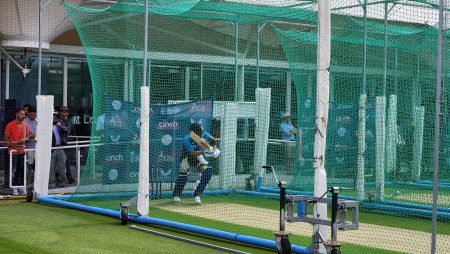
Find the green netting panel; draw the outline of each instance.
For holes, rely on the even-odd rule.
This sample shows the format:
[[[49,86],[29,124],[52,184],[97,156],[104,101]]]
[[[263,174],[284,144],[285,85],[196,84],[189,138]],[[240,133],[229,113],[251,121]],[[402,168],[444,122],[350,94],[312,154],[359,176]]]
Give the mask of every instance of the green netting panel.
[[[266,1],[259,3],[215,1],[150,1],[148,36],[150,103],[155,121],[150,133],[151,177],[150,216],[272,239],[272,231],[278,229],[276,184],[272,173],[260,169],[261,164],[273,164],[280,179],[287,182],[290,190],[305,194],[312,194],[314,181],[313,156],[315,124],[317,60],[317,6],[315,2],[281,3],[277,1]],[[347,250],[360,253],[369,249],[374,252],[428,252],[430,236],[431,194],[433,168],[437,32],[437,14],[435,2],[386,3],[388,8],[386,30],[384,22],[384,2],[368,1],[365,21],[363,4],[356,1],[333,1],[330,82],[330,107],[327,132],[326,165],[328,185],[347,187],[342,195],[361,201],[362,233],[343,235],[342,242],[354,244]],[[66,4],[66,8],[82,40],[93,82],[95,127],[88,161],[73,201],[114,209],[137,193],[137,186],[140,89],[142,82],[144,27],[143,1],[120,1],[108,9],[100,10],[88,9]],[[172,195],[180,167],[181,141],[191,119],[202,122],[206,130],[220,139],[221,156],[210,162],[212,175],[199,206],[195,206],[192,194],[201,178],[193,167],[179,205],[174,203]],[[448,100],[447,88],[449,63],[446,59],[449,48],[447,32],[444,42],[444,76],[442,104],[439,210],[440,235],[439,251],[450,246],[448,227],[450,202],[450,166]],[[279,129],[286,112],[291,114],[291,122],[298,130],[294,141],[284,141]],[[294,223],[287,226],[296,240],[305,245],[309,243],[310,226]],[[191,108],[206,110],[204,118],[198,119],[188,114],[177,116],[178,110],[189,101],[197,106]],[[169,165],[172,173],[162,172],[160,165]],[[200,105],[212,101],[212,112]],[[99,194],[86,199],[85,193]],[[159,150],[162,144],[166,145],[165,150]]]

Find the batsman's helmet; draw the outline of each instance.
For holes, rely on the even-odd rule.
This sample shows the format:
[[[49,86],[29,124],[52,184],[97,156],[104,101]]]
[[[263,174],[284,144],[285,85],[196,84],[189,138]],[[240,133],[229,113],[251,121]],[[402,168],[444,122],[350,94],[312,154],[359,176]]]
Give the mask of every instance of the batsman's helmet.
[[[197,123],[191,123],[189,130],[194,132],[196,134],[200,136],[202,136],[203,132],[203,129],[201,124]]]

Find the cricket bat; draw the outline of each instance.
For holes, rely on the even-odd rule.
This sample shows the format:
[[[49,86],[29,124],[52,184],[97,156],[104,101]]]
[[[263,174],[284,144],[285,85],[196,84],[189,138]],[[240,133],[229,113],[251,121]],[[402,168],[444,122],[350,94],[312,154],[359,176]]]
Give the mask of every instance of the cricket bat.
[[[214,150],[214,148],[209,145],[204,139],[200,137],[195,133],[192,131],[189,132],[189,137],[193,140],[199,145],[206,150]]]

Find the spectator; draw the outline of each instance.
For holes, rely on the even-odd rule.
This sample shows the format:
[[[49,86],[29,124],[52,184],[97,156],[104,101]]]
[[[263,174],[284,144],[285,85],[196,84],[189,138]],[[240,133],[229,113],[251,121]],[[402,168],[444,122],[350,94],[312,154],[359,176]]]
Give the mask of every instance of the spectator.
[[[62,143],[67,144],[68,139],[68,135],[76,135],[74,127],[68,116],[70,111],[68,107],[64,105],[61,109],[60,121],[63,129],[65,130],[61,132],[60,131],[60,136],[63,141],[62,142]],[[72,184],[76,181],[75,180],[72,175],[70,168],[70,164],[74,162],[74,149],[70,149],[65,151],[66,157],[66,164],[65,162],[66,170],[66,175],[68,183],[68,184]]]
[[[286,141],[295,141],[296,129],[292,124],[290,120],[291,114],[290,116],[290,112],[285,112],[284,116],[283,114],[283,119],[281,123],[279,128],[282,135],[282,139]]]
[[[27,148],[30,149],[35,149],[36,141],[35,137],[36,135],[36,129],[37,125],[36,116],[36,108],[31,106],[28,109],[28,115],[25,119],[25,122],[29,129],[30,133],[29,138],[26,142]],[[34,172],[35,166],[34,160],[35,156],[35,151],[27,151],[27,155],[28,171],[27,177],[28,183],[32,183],[33,181]]]
[[[19,107],[16,112],[16,119],[7,124],[4,137],[8,145],[8,158],[10,158],[9,153],[10,155],[12,151],[12,186],[17,186],[24,185],[24,157],[26,146],[25,141],[29,135],[29,130],[28,126],[24,123],[25,115],[25,111]],[[16,195],[23,191],[22,189],[13,188],[13,195]]]
[[[282,138],[284,147],[284,151],[286,158],[286,163],[285,167],[286,167],[288,173],[291,174],[293,173],[294,159],[295,141],[296,129],[292,124],[290,120],[290,112],[285,112],[283,116],[283,119],[280,124],[279,129],[282,135]]]
[[[66,145],[66,139],[61,139],[61,133],[64,137],[64,133],[67,132],[67,128],[64,128],[59,119],[55,116],[53,117],[52,138],[52,147],[57,149],[53,149],[51,156],[50,174],[50,178],[49,185],[52,186],[56,185],[56,187],[65,187],[65,166],[66,156],[63,150],[57,148],[61,146]]]
[[[27,103],[28,104],[24,104],[22,108],[24,110],[26,118],[27,116],[28,118],[29,107],[30,109],[31,105]]]

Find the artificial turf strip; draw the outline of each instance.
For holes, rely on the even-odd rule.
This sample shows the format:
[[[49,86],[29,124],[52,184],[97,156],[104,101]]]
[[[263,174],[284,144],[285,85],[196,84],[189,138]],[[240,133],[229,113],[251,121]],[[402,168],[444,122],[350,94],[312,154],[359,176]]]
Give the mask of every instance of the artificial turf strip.
[[[364,212],[360,211],[359,222],[383,226],[412,230],[431,233],[431,220],[419,218],[409,218]],[[208,203],[228,203],[239,204],[261,208],[275,210],[279,210],[279,201],[251,196],[225,196],[221,197],[213,196],[206,196],[201,199]],[[117,210],[119,210],[119,203],[122,201],[107,199],[100,199],[96,200],[85,200],[79,201],[79,203],[88,205]],[[450,235],[450,222],[438,222],[437,233],[444,235]],[[331,210],[329,209],[327,214],[331,215]],[[135,212],[135,210],[130,210],[131,214]],[[164,214],[159,218],[165,218]],[[312,205],[308,208],[312,209]],[[131,206],[130,209],[134,209]]]
[[[35,203],[27,203],[23,201],[0,201],[0,253],[122,253],[191,253],[196,254],[205,253],[224,253],[210,248],[201,247],[177,241],[132,230],[125,226],[120,225],[119,220],[108,217],[65,208]],[[226,243],[226,247],[254,253],[265,254],[274,252],[267,250],[240,245]],[[219,240],[206,239],[210,244],[225,245]],[[200,237],[192,236],[194,240],[205,241]],[[161,229],[156,229],[160,231],[169,231]]]
[[[359,216],[359,223],[365,223],[383,226],[412,230],[431,233],[431,219],[413,218],[408,218],[395,216],[391,216],[360,211]],[[255,207],[275,210],[279,210],[279,201],[252,197],[230,197],[226,199],[218,197],[205,197],[204,200],[210,203],[209,198],[211,202],[220,203],[230,203],[246,205]],[[444,235],[450,235],[450,222],[438,222],[437,233]],[[329,207],[328,211],[329,217],[331,214],[331,210]],[[310,213],[312,213],[312,206],[310,206]]]
[[[257,237],[269,239],[273,238],[273,231],[249,227],[213,220],[192,216],[155,208],[151,208],[150,212],[153,216],[166,219],[200,226],[210,228],[219,228],[222,230],[237,233],[237,234],[250,235]],[[345,244],[341,249],[342,253],[351,254],[374,254],[403,253],[393,251],[374,248],[352,244]],[[291,243],[301,246],[309,246],[311,243],[311,238],[297,235],[290,235],[290,239]]]

